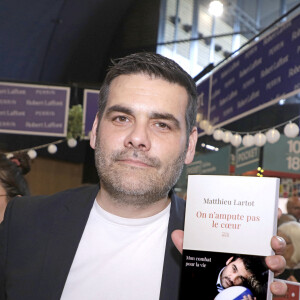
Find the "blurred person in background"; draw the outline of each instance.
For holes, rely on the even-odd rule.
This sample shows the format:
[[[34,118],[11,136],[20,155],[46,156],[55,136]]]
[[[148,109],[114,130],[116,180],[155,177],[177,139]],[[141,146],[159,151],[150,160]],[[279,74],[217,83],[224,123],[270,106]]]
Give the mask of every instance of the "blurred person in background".
[[[0,154],[0,223],[2,222],[7,204],[13,197],[17,196],[21,196],[30,195],[29,188],[26,180],[23,175],[27,174],[30,170],[30,161],[29,156],[25,153],[20,152],[15,154],[11,158],[7,158],[6,154]]]
[[[289,214],[282,214],[278,220],[277,224],[277,228],[278,227],[284,223],[292,221],[297,221],[297,220],[293,215]]]
[[[300,223],[295,221],[291,221],[283,224],[278,227],[278,235],[285,239],[286,243],[286,248],[283,255],[286,260],[286,269],[278,278],[282,279],[296,282],[300,282]]]
[[[297,220],[299,223],[300,217],[300,197],[294,195],[290,197],[289,198],[287,204],[287,210],[288,214],[290,214],[294,216]]]

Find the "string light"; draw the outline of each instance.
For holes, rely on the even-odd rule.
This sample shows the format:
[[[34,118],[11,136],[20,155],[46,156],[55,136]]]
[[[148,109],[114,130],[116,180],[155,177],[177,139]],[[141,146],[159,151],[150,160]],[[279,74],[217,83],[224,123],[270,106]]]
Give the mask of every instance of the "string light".
[[[254,143],[257,147],[261,147],[265,145],[267,139],[265,134],[264,134],[260,132],[258,134],[257,132],[254,136]]]
[[[231,144],[236,147],[237,147],[241,144],[242,140],[241,136],[240,135],[236,133],[237,134],[232,135],[231,140]]]
[[[32,158],[32,160],[35,159],[37,157],[37,153],[34,149],[30,149],[27,153],[31,160]]]
[[[53,144],[50,144],[47,148],[49,153],[51,154],[55,154],[57,151],[57,146]]]
[[[292,138],[296,137],[299,133],[299,128],[297,124],[290,122],[289,123],[285,125],[284,129],[284,133],[287,137]]]
[[[254,145],[254,137],[255,136],[251,135],[248,134],[244,136],[242,140],[243,145],[246,147],[250,147]]]
[[[292,138],[298,136],[299,132],[299,127],[294,121],[300,118],[300,116],[297,116],[292,119],[272,127],[261,130],[244,132],[238,131],[234,131],[226,130],[223,128],[219,128],[213,127],[215,128],[212,134],[214,139],[220,141],[218,140],[223,140],[223,142],[227,143],[231,142],[233,146],[238,147],[242,143],[245,147],[249,147],[255,145],[259,147],[263,147],[267,141],[272,144],[277,142],[280,138],[280,134],[277,128],[284,126],[284,133],[287,137]],[[207,127],[210,121],[205,120],[201,120],[203,126],[204,123]]]
[[[224,143],[229,143],[231,141],[232,133],[231,131],[225,131],[223,134],[223,135],[222,139]]]
[[[67,140],[67,143],[70,148],[72,148],[76,147],[77,143],[77,140],[73,138],[71,138]]]
[[[30,159],[35,159],[37,156],[37,150],[47,148],[49,153],[54,154],[57,150],[57,145],[67,141],[67,139],[61,139],[50,143],[44,144],[37,146],[29,148],[19,150],[15,151],[12,151],[8,153],[6,153],[6,156],[12,155],[17,152],[27,152],[28,156],[29,154]],[[55,151],[53,152],[49,152],[51,151]],[[50,151],[49,150],[50,148]]]
[[[280,134],[278,130],[274,128],[270,129],[266,132],[266,137],[268,142],[272,144],[277,142],[280,138]]]

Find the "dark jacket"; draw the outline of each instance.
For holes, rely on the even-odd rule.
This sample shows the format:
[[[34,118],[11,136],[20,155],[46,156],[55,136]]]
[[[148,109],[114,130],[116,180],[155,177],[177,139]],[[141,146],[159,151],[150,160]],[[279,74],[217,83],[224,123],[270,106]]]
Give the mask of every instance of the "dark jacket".
[[[60,299],[68,274],[93,204],[99,189],[99,186],[88,186],[62,192],[49,196],[42,196],[15,198],[10,201],[7,207],[4,220],[0,227],[0,300],[55,300]],[[181,256],[171,241],[171,232],[176,229],[183,229],[185,202],[172,193],[171,198],[171,208],[162,278],[160,300],[178,300],[181,263]]]

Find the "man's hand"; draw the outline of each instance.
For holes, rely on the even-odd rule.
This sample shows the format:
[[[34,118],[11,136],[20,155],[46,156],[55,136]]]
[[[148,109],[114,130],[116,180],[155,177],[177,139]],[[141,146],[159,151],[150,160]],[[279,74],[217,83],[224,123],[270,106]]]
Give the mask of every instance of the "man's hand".
[[[284,257],[280,255],[282,255],[285,249],[286,244],[284,240],[280,237],[273,236],[271,242],[271,246],[275,253],[275,255],[266,257],[266,263],[272,272],[273,271],[275,276],[276,276],[283,272],[285,268],[286,264]],[[184,232],[181,230],[176,230],[171,233],[172,240],[174,244],[180,253],[182,253],[183,245],[183,238]],[[287,285],[282,282],[272,282],[270,287],[273,294],[279,296],[285,294],[287,290]]]
[[[275,276],[281,274],[284,270],[286,266],[286,262],[283,256],[282,255],[285,249],[286,245],[285,240],[282,238],[277,236],[273,236],[271,242],[271,246],[275,253],[275,255],[266,257],[266,263],[270,270],[273,271]],[[281,295],[285,295],[286,291],[287,291],[287,287],[285,283],[277,281],[278,282],[275,282],[271,283],[270,287],[271,291],[274,295],[280,296]]]
[[[172,240],[174,244],[180,253],[182,254],[183,246],[183,240],[184,232],[181,230],[174,230],[171,235]]]

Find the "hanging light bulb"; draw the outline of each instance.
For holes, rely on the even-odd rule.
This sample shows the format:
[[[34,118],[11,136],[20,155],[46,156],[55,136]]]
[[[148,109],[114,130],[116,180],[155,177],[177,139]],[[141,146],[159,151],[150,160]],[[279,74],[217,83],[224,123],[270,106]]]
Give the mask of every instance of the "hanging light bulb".
[[[208,125],[205,129],[205,133],[208,135],[212,135],[214,131],[214,127],[210,124],[208,124]]]
[[[213,134],[213,138],[216,140],[222,140],[223,135],[223,131],[220,129],[216,129]]]
[[[73,138],[71,138],[67,140],[67,143],[70,148],[72,148],[76,147],[77,143],[77,140]]]
[[[266,133],[266,137],[268,142],[272,144],[276,143],[280,138],[280,134],[278,130],[273,128],[273,129],[268,130]]]
[[[51,154],[55,154],[57,151],[57,146],[54,144],[50,144],[47,149],[49,150],[47,151]]]
[[[255,141],[254,142],[254,137],[251,135],[248,134],[244,136],[242,140],[242,142],[245,147],[249,147],[253,146]]]
[[[231,141],[232,133],[229,131],[225,131],[223,134],[222,140],[224,141],[222,142],[229,143]]]
[[[30,149],[27,153],[31,160],[32,158],[32,160],[35,159],[37,157],[37,153],[36,150],[32,149]]]
[[[299,133],[299,128],[297,124],[293,123],[289,122],[291,123],[286,124],[284,128],[284,133],[287,137],[292,138],[296,137]]]
[[[198,112],[196,116],[196,123],[197,121],[198,125],[203,118],[203,114]]]
[[[258,132],[260,133],[255,134],[254,138],[255,144],[256,146],[260,147],[264,146],[266,142],[266,138],[265,134]]]
[[[200,128],[203,130],[205,130],[209,124],[210,123],[206,120],[201,120],[199,124]]]
[[[236,133],[237,134],[232,135],[231,140],[231,144],[236,147],[240,146],[240,145],[242,141],[242,139],[240,135]]]

